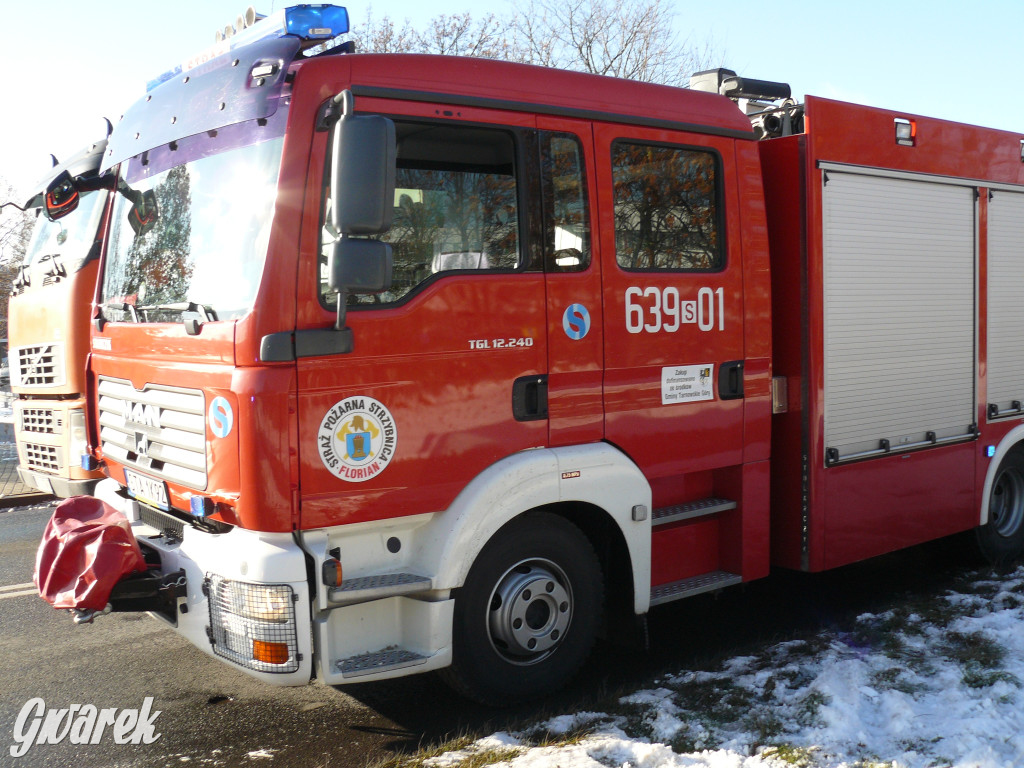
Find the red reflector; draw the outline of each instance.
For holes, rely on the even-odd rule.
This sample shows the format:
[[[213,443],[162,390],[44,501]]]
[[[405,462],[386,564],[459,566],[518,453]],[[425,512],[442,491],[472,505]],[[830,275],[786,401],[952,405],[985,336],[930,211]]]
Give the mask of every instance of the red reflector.
[[[253,640],[253,659],[261,662],[273,664],[283,664],[288,662],[289,658],[288,647],[286,643],[272,642],[257,640]]]

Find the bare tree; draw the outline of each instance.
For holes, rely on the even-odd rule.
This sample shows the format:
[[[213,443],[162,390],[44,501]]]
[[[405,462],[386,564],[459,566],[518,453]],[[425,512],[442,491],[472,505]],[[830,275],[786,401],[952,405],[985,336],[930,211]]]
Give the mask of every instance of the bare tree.
[[[666,0],[625,0],[619,3],[608,0],[529,0],[526,8],[512,17],[512,40],[516,60],[549,66],[623,78],[674,85],[686,85],[690,73],[711,65],[714,55],[710,42],[698,47],[681,37],[672,25],[676,15]]]
[[[0,338],[6,339],[8,335],[7,325],[8,303],[14,282],[23,260],[30,240],[35,218],[33,211],[20,211],[20,207],[25,201],[17,193],[13,186],[4,179],[0,177],[0,246]]]
[[[492,13],[478,20],[474,19],[471,13],[442,14],[432,19],[424,30],[413,29],[407,20],[398,25],[387,15],[378,20],[374,18],[371,9],[364,24],[351,35],[357,45],[357,50],[370,53],[424,53],[489,58],[512,58],[509,40],[510,22]]]
[[[20,265],[30,240],[32,226],[35,220],[33,212],[21,211],[20,207],[25,201],[19,197],[13,186],[0,176],[0,205],[4,205],[0,211],[0,264],[16,263]]]
[[[370,53],[406,53],[411,52],[415,46],[418,34],[410,25],[408,21],[404,21],[399,28],[387,14],[379,20],[374,17],[372,8],[368,8],[365,22],[350,34],[350,39],[354,40],[358,51]]]
[[[711,43],[697,46],[682,38],[672,25],[676,15],[666,0],[512,0],[512,13],[505,17],[491,13],[477,20],[469,12],[436,16],[423,31],[415,29],[406,20],[400,27],[386,15],[378,21],[369,13],[366,21],[352,36],[361,52],[432,53],[502,59],[672,85],[685,85],[691,72],[710,66],[715,56]]]
[[[468,11],[460,14],[444,15],[433,18],[426,31],[417,36],[419,52],[488,58],[510,58],[511,51],[508,38],[509,23],[492,13],[478,20],[474,20]]]

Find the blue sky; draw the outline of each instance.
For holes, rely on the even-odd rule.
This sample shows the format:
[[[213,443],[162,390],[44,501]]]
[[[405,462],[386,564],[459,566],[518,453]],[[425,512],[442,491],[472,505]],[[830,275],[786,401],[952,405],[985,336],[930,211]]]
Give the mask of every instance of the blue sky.
[[[725,65],[746,76],[790,82],[795,95],[814,94],[1024,133],[1024,96],[1016,93],[1024,60],[1021,48],[1024,0],[934,0],[832,2],[828,0],[755,0],[670,0],[681,36],[701,45],[710,40]],[[129,104],[143,94],[145,81],[213,43],[213,33],[245,10],[245,0],[181,0],[165,3],[112,0],[91,4],[76,0],[50,0],[44,3],[6,2],[0,34],[0,63],[4,72],[4,108],[0,116],[0,175],[24,190],[47,172],[51,151],[61,159],[102,135],[104,115],[115,122]],[[347,4],[354,28],[372,6],[375,17],[386,15],[421,26],[433,15],[471,10],[476,16],[486,11],[509,12],[516,6],[504,0],[483,4],[460,0],[388,0],[384,2],[361,0]],[[255,5],[263,13],[288,4],[282,0]]]

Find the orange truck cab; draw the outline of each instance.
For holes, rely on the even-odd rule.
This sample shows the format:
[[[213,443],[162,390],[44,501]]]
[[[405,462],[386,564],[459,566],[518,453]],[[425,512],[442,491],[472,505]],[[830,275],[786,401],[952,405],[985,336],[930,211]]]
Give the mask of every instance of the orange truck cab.
[[[81,459],[86,452],[86,359],[89,349],[91,304],[94,295],[109,195],[105,190],[82,191],[77,207],[62,218],[52,219],[47,215],[45,198],[53,182],[64,173],[70,178],[87,178],[96,176],[106,145],[106,140],[88,146],[67,162],[58,166],[40,183],[25,207],[35,209],[37,218],[23,264],[14,283],[8,311],[11,390],[17,397],[14,403],[15,432],[19,461],[18,474],[25,485],[62,498],[89,493],[104,474],[96,469],[83,469]]]

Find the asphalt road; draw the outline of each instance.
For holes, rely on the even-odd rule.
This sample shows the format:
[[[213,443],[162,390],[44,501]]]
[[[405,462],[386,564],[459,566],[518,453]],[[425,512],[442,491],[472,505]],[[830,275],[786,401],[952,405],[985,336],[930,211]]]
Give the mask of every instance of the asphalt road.
[[[117,766],[250,765],[358,768],[459,735],[485,735],[499,729],[513,730],[535,717],[595,708],[604,697],[640,687],[662,672],[710,663],[717,657],[748,653],[780,640],[839,624],[864,611],[883,609],[912,595],[935,593],[965,572],[979,566],[966,537],[958,537],[824,575],[778,574],[756,583],[664,607],[651,615],[649,652],[601,643],[576,685],[542,704],[508,711],[487,710],[458,698],[432,675],[338,689],[316,684],[300,688],[273,688],[246,677],[189,645],[161,622],[141,614],[115,614],[98,619],[93,626],[75,626],[67,613],[54,611],[31,591],[34,552],[53,505],[0,510],[0,670],[0,766]],[[117,744],[108,730],[98,744],[71,744],[70,737],[57,744],[34,745],[22,758],[11,758],[16,719],[28,702],[38,696],[49,709],[91,704],[97,708],[139,708],[152,696],[153,730],[160,737],[151,744]]]

